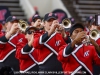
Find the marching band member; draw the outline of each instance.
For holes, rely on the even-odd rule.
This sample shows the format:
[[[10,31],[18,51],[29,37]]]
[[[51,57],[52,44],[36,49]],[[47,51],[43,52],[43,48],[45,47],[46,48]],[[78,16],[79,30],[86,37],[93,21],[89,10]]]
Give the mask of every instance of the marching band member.
[[[100,37],[99,28],[98,30],[99,26],[95,25],[95,21],[94,17],[91,21],[91,25],[89,29],[91,33],[92,30],[97,30],[98,31],[97,36],[99,33],[99,36],[94,39],[91,39],[92,43],[91,41],[92,45],[94,45],[95,47],[98,51],[99,53],[100,51]]]
[[[24,35],[19,33],[18,32],[19,28],[18,23],[18,19],[14,16],[9,16],[6,20],[6,23],[5,27],[6,25],[6,30],[5,35],[1,36],[0,37],[0,65],[1,67],[5,65],[12,67],[15,71],[18,71],[19,69],[19,63],[17,59],[15,58],[15,54],[16,48],[15,50],[17,42],[22,42],[20,41],[24,40]]]
[[[88,30],[87,30],[87,35],[92,35],[90,34],[92,30],[97,30],[99,32],[99,26],[95,25],[95,20],[94,17],[91,16],[86,19],[87,20],[87,24],[86,24]],[[100,50],[100,47],[99,46],[100,46],[100,42],[99,41],[100,41],[100,37],[99,36],[94,39],[92,39],[90,37],[91,45],[94,45],[96,49],[97,50],[99,51]],[[99,33],[97,35],[99,34],[100,35]],[[99,48],[97,49],[97,48]],[[88,25],[87,24],[88,24]]]
[[[31,73],[28,75],[35,75],[33,74],[37,75],[38,75],[38,67],[37,63],[38,65],[37,59],[38,61],[38,56],[37,51],[32,45],[32,44],[34,40],[34,33],[37,29],[35,27],[31,26],[29,27],[27,27],[25,31],[25,37],[27,40],[28,41],[23,41],[18,43],[16,49],[16,58],[19,60],[20,64],[20,71],[22,74],[23,75],[27,73],[27,72]],[[33,73],[32,72],[33,70]]]
[[[41,34],[41,35],[36,37],[36,39],[34,39],[33,46],[37,49],[38,47],[38,53],[39,53],[38,57],[39,63],[39,71],[41,71],[46,72],[42,74],[41,72],[40,75],[63,75],[63,73],[60,74],[56,73],[55,74],[55,70],[57,72],[62,71],[62,67],[61,63],[57,60],[57,56],[59,51],[59,47],[63,45],[64,44],[66,44],[63,39],[60,33],[55,33],[55,32],[57,28],[58,27],[60,26],[57,20],[57,18],[55,14],[53,13],[47,13],[44,17],[44,25],[45,33]],[[50,73],[51,72],[53,73]]]
[[[44,30],[43,21],[42,21],[40,16],[38,15],[34,15],[32,18],[32,20],[31,25],[39,29],[38,32],[39,33],[44,33]]]
[[[98,33],[95,35],[99,35],[98,37],[95,37],[95,39],[89,39],[91,40],[91,44],[94,46],[98,53],[99,51],[100,53],[100,35],[99,31],[100,32],[99,28],[100,26],[95,25],[95,20],[94,17],[91,21],[90,29],[89,27],[90,32],[95,29],[96,31],[97,29]],[[94,65],[93,68],[93,75],[99,75],[100,73],[100,66]]]
[[[62,62],[63,68],[65,75],[83,75],[81,74],[86,75],[93,75],[93,67],[92,69],[93,64],[100,65],[100,56],[99,54],[100,52],[95,52],[97,51],[94,46],[88,45],[88,46],[83,44],[82,42],[85,36],[86,36],[86,32],[84,31],[84,27],[81,23],[77,23],[73,25],[70,29],[70,33],[71,43],[67,45],[63,45],[60,49],[58,57],[58,60]]]
[[[31,25],[37,28],[41,28],[41,21],[42,23],[41,18],[39,15],[34,15],[32,18],[32,20]]]

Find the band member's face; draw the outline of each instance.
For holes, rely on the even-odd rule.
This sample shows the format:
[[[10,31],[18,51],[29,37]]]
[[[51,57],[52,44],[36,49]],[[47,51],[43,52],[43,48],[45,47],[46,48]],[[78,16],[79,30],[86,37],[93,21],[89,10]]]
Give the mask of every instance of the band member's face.
[[[41,19],[38,19],[36,21],[38,20],[37,27],[37,28],[41,28],[41,21],[42,23]]]
[[[90,27],[90,31],[94,29],[97,29],[97,26],[95,25],[91,25]]]
[[[96,30],[100,30],[100,26],[93,25],[90,27],[90,31],[96,29]]]
[[[41,23],[42,23],[41,19],[36,19],[36,21],[35,22],[31,22],[31,25],[36,27],[37,28],[41,28]]]
[[[29,42],[34,33],[34,29],[29,29],[31,30],[28,30],[25,36],[25,37]]]
[[[12,24],[13,23],[9,22],[7,23],[6,24],[6,30],[9,31],[10,31]]]
[[[82,32],[84,30],[81,28],[76,28],[73,32],[71,36],[71,39],[74,40],[79,32]]]
[[[14,23],[18,23],[18,21],[12,21],[14,22],[10,22],[6,23],[6,27],[5,25],[6,28],[6,31],[10,31],[11,28]]]
[[[52,23],[55,19],[52,18],[47,21],[46,20],[44,24],[45,30],[49,31],[47,30],[50,30]]]

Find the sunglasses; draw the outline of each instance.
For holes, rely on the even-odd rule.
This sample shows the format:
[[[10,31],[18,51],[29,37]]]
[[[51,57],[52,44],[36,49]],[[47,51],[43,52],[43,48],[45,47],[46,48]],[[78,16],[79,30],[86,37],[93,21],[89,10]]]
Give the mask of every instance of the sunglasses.
[[[27,31],[27,35],[28,33],[29,35],[35,32],[36,31]]]

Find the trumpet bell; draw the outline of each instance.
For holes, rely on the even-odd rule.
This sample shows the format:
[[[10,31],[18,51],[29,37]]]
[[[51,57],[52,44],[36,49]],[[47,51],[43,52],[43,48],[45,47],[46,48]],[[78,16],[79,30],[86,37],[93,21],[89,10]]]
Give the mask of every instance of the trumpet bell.
[[[97,40],[100,36],[99,31],[95,29],[91,31],[90,34],[89,34],[92,39]]]
[[[19,27],[21,31],[25,32],[26,28],[28,27],[28,23],[25,21],[20,19],[18,25],[19,23]]]
[[[63,27],[66,28],[70,28],[71,26],[71,21],[70,20],[66,18],[66,20],[65,18],[62,22]]]

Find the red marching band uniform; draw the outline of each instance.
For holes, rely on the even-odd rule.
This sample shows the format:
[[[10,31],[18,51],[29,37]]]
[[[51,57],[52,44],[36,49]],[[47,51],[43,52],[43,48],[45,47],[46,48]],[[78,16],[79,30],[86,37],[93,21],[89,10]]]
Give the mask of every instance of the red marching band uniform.
[[[5,38],[5,35],[2,35],[0,36],[0,63],[4,63],[5,64],[6,58],[9,63],[8,64],[9,65],[10,62],[13,62],[13,59],[11,59],[9,57],[11,54],[17,50],[15,49],[18,42],[21,42],[22,40],[24,40],[24,35],[19,33],[14,34],[13,36],[11,36],[11,38],[8,40]],[[16,70],[15,68],[18,67],[18,64],[16,64],[17,65],[15,68],[13,67]],[[8,58],[11,60],[12,60],[12,61],[9,61]],[[12,67],[11,65],[10,66]],[[17,59],[15,58],[17,60]],[[18,68],[17,69],[18,70]],[[15,62],[15,61],[14,61]]]
[[[100,36],[96,41],[99,46],[100,46]]]
[[[100,57],[96,52],[94,47],[92,46],[86,46],[82,44],[81,45],[75,48],[71,54],[67,55],[65,53],[66,47],[67,45],[61,47],[60,50],[58,57],[58,60],[62,62],[64,73],[65,71],[65,75],[74,75],[76,73],[83,67],[88,71],[90,75],[93,75],[92,71],[93,73],[92,67],[93,63],[97,65],[100,65]]]
[[[19,60],[20,64],[20,73],[25,73],[29,71],[31,74],[35,74],[31,72],[34,71],[36,72],[36,75],[38,75],[38,64],[39,60],[38,62],[38,57],[39,53],[38,55],[38,49],[34,48],[34,45],[33,47],[29,47],[28,44],[27,38],[26,40],[18,43],[16,47],[16,58]],[[37,36],[41,34],[43,32],[37,31],[34,33],[34,36]],[[26,50],[26,51],[25,52],[25,50]]]
[[[16,50],[17,48],[16,54],[16,58],[19,60],[20,64],[20,72],[23,73],[28,71],[32,68],[38,64],[38,60],[37,55],[38,57],[37,51],[38,50],[33,47],[34,48],[30,48],[32,49],[28,51],[30,52],[24,52],[23,50],[26,45],[27,45],[27,41],[25,42],[24,40],[23,42],[19,42],[17,45]],[[33,69],[33,71],[34,71],[34,70]]]
[[[63,39],[64,38],[60,38],[62,37],[60,33],[56,33],[56,32],[52,34],[46,42],[42,42],[42,34],[37,36],[35,36],[35,39],[33,45],[36,49],[40,49],[38,51],[39,56],[38,57],[39,64],[38,62],[39,66],[41,64],[43,64],[54,54],[58,56],[59,48],[60,46],[61,48],[61,46],[66,44]],[[43,50],[40,50],[41,49]]]
[[[0,52],[1,50],[0,55],[0,62],[3,62],[9,55],[15,51],[17,50],[15,48],[18,41],[22,41],[24,36],[20,34],[17,33],[11,37],[8,42],[4,42],[1,40],[0,39],[0,44],[3,44],[3,48],[1,48],[1,49]]]

